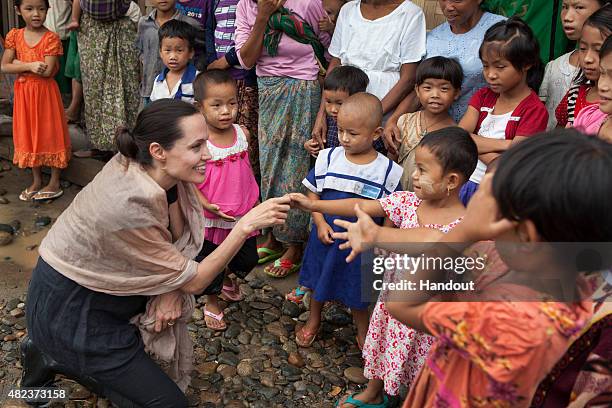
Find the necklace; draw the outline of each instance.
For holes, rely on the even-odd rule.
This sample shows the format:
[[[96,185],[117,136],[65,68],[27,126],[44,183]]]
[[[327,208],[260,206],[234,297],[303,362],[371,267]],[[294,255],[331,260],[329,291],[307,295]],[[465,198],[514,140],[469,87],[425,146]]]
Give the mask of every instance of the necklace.
[[[428,131],[429,126],[428,126],[424,111],[420,111],[420,117],[423,123],[424,123],[424,127],[422,127],[421,134],[421,139],[425,137],[429,132]],[[444,118],[433,123],[431,126],[432,127],[444,121],[446,119]]]

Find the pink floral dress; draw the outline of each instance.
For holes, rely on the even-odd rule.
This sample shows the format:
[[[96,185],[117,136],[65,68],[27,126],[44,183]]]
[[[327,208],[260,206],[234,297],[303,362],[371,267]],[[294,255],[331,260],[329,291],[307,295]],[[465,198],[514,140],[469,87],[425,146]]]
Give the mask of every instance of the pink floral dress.
[[[387,394],[394,396],[399,394],[399,389],[402,384],[408,386],[412,383],[424,363],[435,338],[426,334],[419,332],[399,322],[390,315],[384,306],[384,302],[389,294],[382,290],[370,320],[367,336],[363,349],[363,357],[365,361],[364,374],[368,379],[380,379],[384,381],[384,389]],[[422,227],[435,228],[446,234],[462,220],[458,219],[447,225],[432,224],[420,225],[417,215],[417,210],[422,201],[412,192],[397,192],[379,200],[388,217],[398,228],[405,229]],[[392,270],[384,275],[385,282],[390,282],[394,280],[394,274]]]

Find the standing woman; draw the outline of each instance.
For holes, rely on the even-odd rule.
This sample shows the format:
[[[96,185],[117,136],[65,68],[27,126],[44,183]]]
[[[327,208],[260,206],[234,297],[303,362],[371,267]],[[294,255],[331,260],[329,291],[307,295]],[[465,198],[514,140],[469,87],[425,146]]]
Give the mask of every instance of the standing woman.
[[[188,402],[183,392],[187,387],[192,369],[193,346],[186,326],[195,305],[193,294],[202,292],[223,269],[254,231],[285,222],[289,198],[276,198],[258,205],[241,218],[222,244],[199,263],[193,261],[203,242],[203,226],[202,209],[195,184],[203,182],[210,154],[207,148],[206,121],[194,106],[182,101],[164,99],[148,105],[139,115],[133,131],[123,130],[118,133],[117,144],[120,151],[78,195],[56,221],[41,244],[39,261],[33,272],[28,291],[27,324],[30,338],[22,342],[23,387],[41,387],[49,384],[57,373],[71,377],[121,407],[187,408]],[[171,380],[145,351],[145,346],[159,357],[166,355],[166,360],[173,360]]]
[[[326,16],[320,0],[241,0],[236,11],[236,23],[235,46],[240,63],[245,70],[256,66],[259,95],[259,123],[258,132],[260,159],[262,199],[281,196],[287,193],[302,190],[301,181],[309,171],[309,155],[303,147],[304,142],[309,139],[321,100],[321,90],[317,78],[326,64],[324,50],[329,44],[330,38],[328,34],[319,30],[318,22]],[[298,270],[304,242],[307,237],[308,214],[291,209],[285,226],[267,232],[267,240],[258,250],[261,260],[281,258],[265,269],[268,274],[275,277],[283,277]],[[283,245],[288,246],[283,255]]]
[[[88,137],[94,149],[105,151],[115,150],[112,137],[116,128],[121,125],[133,126],[138,112],[139,102],[139,64],[137,51],[134,46],[137,36],[137,25],[126,14],[130,7],[131,0],[80,0],[82,13],[78,38],[78,47],[80,55],[85,107],[85,121]],[[76,152],[75,157],[91,157],[91,152]]]

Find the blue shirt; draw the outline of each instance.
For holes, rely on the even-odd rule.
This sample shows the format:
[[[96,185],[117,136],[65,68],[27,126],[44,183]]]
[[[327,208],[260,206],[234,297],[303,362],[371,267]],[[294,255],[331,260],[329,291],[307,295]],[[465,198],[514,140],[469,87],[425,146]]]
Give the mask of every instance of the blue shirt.
[[[427,50],[426,58],[437,56],[457,59],[464,71],[464,77],[460,97],[451,107],[449,113],[456,122],[460,121],[467,109],[471,96],[477,91],[487,85],[483,75],[483,67],[479,55],[479,49],[482,43],[486,31],[497,22],[505,20],[504,16],[485,12],[479,21],[469,32],[462,34],[453,34],[447,21],[428,33],[426,46]]]

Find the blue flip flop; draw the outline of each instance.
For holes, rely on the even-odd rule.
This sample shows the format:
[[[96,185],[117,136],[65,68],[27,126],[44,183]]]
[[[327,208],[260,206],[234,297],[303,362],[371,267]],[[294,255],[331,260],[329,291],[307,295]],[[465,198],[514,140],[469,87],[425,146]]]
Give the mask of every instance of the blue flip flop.
[[[364,402],[352,398],[359,393],[354,393],[345,400],[342,404],[351,404],[356,407],[365,408],[388,408],[389,401],[386,395],[383,395],[383,402],[380,404],[368,404]],[[339,406],[340,400],[337,400],[334,406],[337,407]]]

